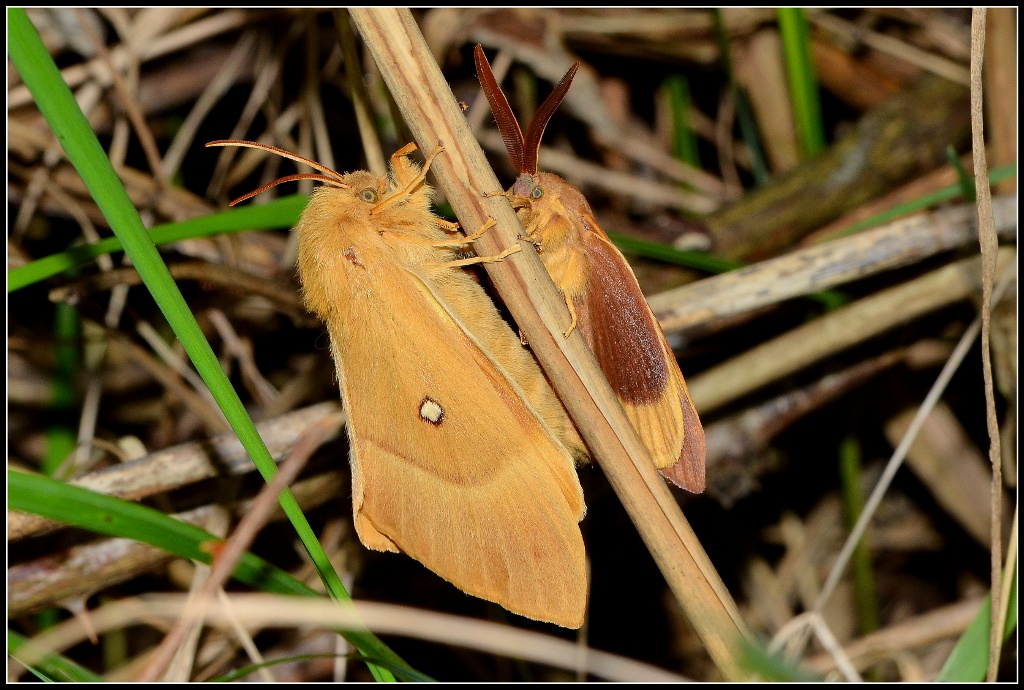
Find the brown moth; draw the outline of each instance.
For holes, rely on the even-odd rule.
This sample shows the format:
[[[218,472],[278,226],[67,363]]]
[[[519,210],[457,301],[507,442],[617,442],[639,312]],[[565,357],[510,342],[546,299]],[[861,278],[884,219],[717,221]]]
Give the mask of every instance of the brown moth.
[[[629,418],[662,474],[678,486],[698,494],[705,489],[705,442],[703,430],[674,355],[629,266],[594,218],[591,208],[579,190],[554,174],[538,171],[538,153],[544,129],[569,88],[579,64],[573,66],[538,109],[524,137],[517,120],[494,77],[481,45],[475,47],[477,74],[518,177],[512,188],[506,193],[553,280],[563,295],[571,318],[565,333],[566,338],[578,325]]]
[[[453,235],[457,225],[438,218],[430,210],[431,189],[425,182],[426,170],[442,149],[438,145],[421,167],[406,155],[416,148],[413,143],[392,155],[390,177],[363,171],[341,174],[279,149],[249,142],[221,141],[207,144],[258,147],[310,165],[321,173],[292,175],[278,180],[315,179],[325,184],[314,192],[298,224],[298,269],[306,306],[326,323],[348,422],[354,522],[361,543],[374,550],[404,552],[465,592],[499,604],[512,612],[574,629],[582,624],[586,601],[585,555],[579,525],[586,508],[572,457],[583,445],[538,366],[480,286],[461,267],[501,259],[519,246],[494,257],[456,258],[457,250],[482,235],[492,223],[467,237]]]

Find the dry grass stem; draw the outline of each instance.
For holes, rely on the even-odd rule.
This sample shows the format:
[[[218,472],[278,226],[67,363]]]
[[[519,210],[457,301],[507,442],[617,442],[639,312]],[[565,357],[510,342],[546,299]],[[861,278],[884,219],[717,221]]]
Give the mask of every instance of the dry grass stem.
[[[722,200],[736,199],[740,193],[740,188],[729,184],[709,174],[675,158],[666,152],[656,148],[649,143],[633,137],[621,136],[613,141],[605,143],[639,164],[648,166],[672,180],[690,186],[700,194],[713,200],[716,208]]]
[[[68,482],[100,493],[132,500],[139,499],[225,473],[242,475],[252,472],[255,468],[235,435],[231,432],[212,436],[203,442],[190,442],[158,451],[132,462],[114,466]],[[317,404],[258,424],[257,428],[272,456],[279,461],[309,427],[320,420],[337,412],[341,403],[332,401]],[[8,512],[8,542],[54,529],[57,525],[45,519],[14,512]]]
[[[247,100],[232,131],[226,138],[233,139],[243,139],[269,97],[272,90],[278,83],[286,54],[291,46],[306,32],[312,15],[299,19],[291,24],[283,42],[265,46],[269,56],[259,61],[261,65]],[[229,165],[235,158],[237,149],[225,148],[219,154],[216,166],[207,189],[208,196],[217,196],[225,186],[233,186],[234,179],[227,175]],[[276,122],[271,126],[271,138],[256,138],[262,143],[278,145],[285,144],[278,138],[292,129],[301,112],[297,109],[288,118],[278,117]],[[266,156],[257,156],[258,151],[249,149],[242,158],[254,161],[263,161]]]
[[[849,35],[871,48],[893,56],[955,82],[965,84],[970,84],[970,73],[968,69],[944,57],[927,52],[898,39],[873,31],[865,29],[834,15],[823,12],[817,12],[810,15],[811,22],[832,32]]]
[[[189,112],[163,157],[161,167],[164,178],[169,179],[178,172],[182,162],[189,150],[199,127],[210,111],[236,81],[246,59],[252,59],[256,46],[256,33],[246,32],[232,50],[230,54],[217,73],[214,79],[208,83]]]
[[[141,320],[136,323],[136,332],[167,367],[183,379],[205,403],[212,408],[216,407],[216,402],[199,375],[186,359],[183,353],[165,340],[148,321]],[[115,355],[119,352],[123,342],[115,345]],[[116,331],[111,331],[110,337],[116,337]],[[152,371],[151,367],[146,370]]]
[[[108,347],[144,369],[172,395],[178,399],[199,418],[211,434],[227,432],[230,428],[221,410],[213,403],[205,386],[186,385],[181,379],[183,368],[190,366],[179,360],[168,349],[162,346],[158,353],[164,361],[160,361],[143,348],[122,335],[113,332],[108,342]],[[165,343],[157,336],[151,343]],[[196,375],[190,374],[188,378],[195,376],[195,381],[200,381]]]
[[[764,126],[762,142],[773,172],[780,173],[797,166],[800,160],[797,135],[783,59],[783,51],[778,29],[774,27],[766,27],[757,31],[743,42],[734,42],[735,60],[737,79],[745,88],[758,121]],[[725,11],[721,14],[726,24],[731,13]]]
[[[909,448],[906,463],[931,492],[937,502],[980,544],[988,550],[991,538],[991,516],[989,502],[992,479],[990,469],[954,414],[946,404],[939,403],[927,417],[919,436]],[[906,433],[916,411],[908,408],[893,417],[885,426],[886,436],[895,447]],[[1007,525],[1009,516],[1004,512]]]
[[[251,341],[242,339],[235,330],[230,321],[220,309],[211,309],[208,313],[208,317],[220,336],[225,345],[238,362],[243,379],[243,383],[257,402],[263,407],[277,398],[278,392],[260,371],[255,361]]]
[[[364,73],[357,53],[356,40],[347,11],[338,9],[333,12],[343,56],[346,76],[349,86],[363,150],[366,156],[368,169],[376,175],[383,175],[388,173],[381,143],[374,124],[373,115],[365,83],[361,77]]]
[[[257,673],[261,678],[263,682],[272,683],[276,680],[272,674],[271,670],[260,653],[251,635],[244,627],[242,623],[235,614],[233,606],[226,592],[221,587],[216,593],[219,602],[224,608],[226,616],[236,637],[244,649],[252,664],[257,666]]]
[[[584,161],[573,155],[548,147],[540,146],[540,159],[544,169],[561,175],[579,185],[591,186],[661,207],[687,210],[696,213],[707,213],[719,207],[718,201],[706,196],[682,191],[676,186],[657,182],[627,173],[609,170],[601,166]],[[505,147],[497,130],[486,130],[479,134],[480,142],[489,150],[499,153],[505,153]]]
[[[230,594],[233,615],[249,628],[312,626],[346,629],[359,629],[365,626],[379,634],[397,634],[527,660],[573,671],[578,667],[578,649],[576,643],[551,636],[495,623],[380,603],[354,602],[350,605],[267,594]],[[228,613],[220,602],[214,602],[204,611],[189,611],[186,595],[147,595],[143,597],[125,599],[103,606],[92,612],[93,625],[98,633],[142,623],[155,623],[202,615],[209,624],[230,625]],[[673,673],[617,655],[590,648],[586,654],[587,672],[609,680],[639,682],[677,682],[685,679]],[[37,636],[18,654],[25,663],[33,663],[42,653],[66,648],[84,639],[85,635],[80,622],[68,621]]]
[[[666,333],[681,330],[710,320],[730,317],[814,292],[825,290],[881,272],[912,264],[939,253],[962,247],[975,241],[977,234],[974,207],[965,205],[914,216],[848,237],[805,249],[650,296],[648,301]],[[1016,237],[1016,197],[1005,196],[995,200],[995,215],[999,234],[1011,239]]]
[[[128,117],[143,149],[150,169],[156,182],[162,187],[166,186],[167,180],[164,175],[159,151],[153,134],[146,121],[135,97],[135,89],[129,88],[121,74],[120,70],[114,66],[111,55],[103,41],[95,31],[89,21],[85,20],[83,10],[76,10],[80,18],[82,27],[104,63],[118,95],[121,100],[121,105]],[[130,51],[127,55],[129,59],[126,67],[130,69],[134,63],[135,57]]]
[[[150,41],[134,46],[134,57],[141,63],[168,55],[206,39],[233,31],[245,25],[261,21],[265,18],[265,14],[239,10],[229,10],[216,13],[204,19],[198,20],[172,32],[164,34]],[[65,68],[60,72],[68,88],[75,89],[96,74],[106,84],[110,83],[110,75],[101,57]],[[8,91],[8,111],[25,106],[32,102],[32,97],[25,85],[18,85]],[[111,50],[111,61],[116,68],[122,68],[130,58],[130,50],[126,47],[119,47]]]
[[[175,280],[193,280],[245,295],[259,295],[291,314],[305,318],[306,313],[300,297],[292,286],[282,281],[271,280],[231,266],[196,261],[174,263],[168,267]],[[68,283],[49,292],[51,301],[63,301],[73,296],[80,297],[101,291],[110,290],[118,286],[131,286],[141,284],[141,279],[134,268],[127,267],[113,270]]]
[[[830,374],[806,386],[789,391],[728,417],[712,422],[705,427],[707,446],[707,474],[708,492],[727,509],[738,501],[758,489],[757,476],[768,471],[772,464],[763,460],[771,451],[771,444],[779,434],[809,413],[820,408],[897,363],[906,360],[908,350],[898,350],[861,362],[836,373]]]
[[[982,272],[981,345],[987,423],[989,439],[989,457],[992,467],[991,502],[991,515],[1001,516],[1002,487],[999,424],[995,408],[995,398],[992,371],[990,338],[991,326],[992,288],[995,281],[998,242],[994,228],[991,191],[987,175],[988,167],[984,136],[982,69],[984,52],[987,8],[974,8],[972,12],[970,77],[972,138]],[[1001,649],[1002,629],[999,625],[1000,613],[1003,603],[1001,599],[1002,546],[999,520],[993,520],[991,526],[991,581],[992,613],[987,681],[995,682]]]
[[[808,235],[800,242],[800,246],[805,247],[842,237],[843,231],[860,222],[889,210],[900,204],[912,202],[942,188],[958,183],[958,172],[952,165],[947,165],[907,183],[871,202],[864,204],[833,222]],[[969,168],[971,161],[969,155],[960,158],[962,164]],[[1016,223],[1012,231],[1016,236]],[[916,215],[916,211],[906,215]],[[1000,232],[1010,232],[1002,228]]]
[[[845,652],[821,615],[813,610],[799,615],[787,622],[774,637],[768,648],[769,652],[776,653],[789,638],[802,634],[806,631],[812,631],[828,655],[847,682],[864,682],[851,663]]]
[[[986,26],[985,67],[983,71],[985,100],[985,114],[988,121],[988,140],[992,158],[992,166],[997,167],[1017,162],[1017,50],[1016,11],[1013,7],[988,8],[988,19]],[[996,189],[1001,193],[1014,193],[1017,187],[1015,176],[998,184]]]
[[[890,484],[927,417],[934,408],[952,376],[962,362],[980,329],[981,319],[980,314],[964,334],[946,365],[940,373],[889,461],[881,477],[865,503],[863,509],[831,571],[814,606],[815,610],[820,610],[828,600],[848,564],[854,549],[861,538]],[[996,293],[997,301],[1005,292],[1015,274],[1014,270],[1009,270],[1003,275]],[[997,530],[993,541],[1000,542],[1000,536]],[[998,529],[999,521],[993,521],[993,531]]]
[[[741,189],[742,187],[735,161],[733,146],[734,142],[732,134],[735,118],[736,101],[735,92],[731,89],[725,89],[720,97],[715,125],[714,141],[722,174],[724,184],[731,189]]]
[[[980,289],[980,259],[976,257],[960,261],[860,300],[777,337],[692,378],[689,385],[691,396],[697,408],[703,413],[716,409],[785,376],[801,370],[810,364],[944,306],[968,298]],[[1000,249],[1001,274],[1006,276],[1006,270],[1015,262],[1016,252],[1011,248]]]
[[[916,649],[940,640],[957,636],[963,632],[977,613],[982,601],[976,599],[969,599],[936,609],[863,637],[845,646],[844,651],[846,656],[858,670],[864,670],[883,660],[891,658],[900,651]],[[820,654],[806,660],[806,664],[812,669],[824,673],[836,668],[835,658],[828,654]]]
[[[287,456],[276,475],[260,492],[229,538],[218,546],[209,575],[194,598],[190,598],[186,611],[169,632],[137,680],[151,682],[163,675],[175,652],[193,625],[201,624],[203,611],[212,604],[215,593],[225,585],[239,560],[278,507],[278,495],[292,483],[316,449],[344,424],[345,418],[340,412],[319,420],[306,429]],[[233,613],[228,607],[227,614]]]
[[[10,566],[8,570],[8,616],[17,617],[60,604],[66,600],[84,597],[147,572],[154,572],[174,559],[174,554],[133,540],[116,538],[101,540],[71,547],[65,550],[46,554],[38,559]],[[309,478],[295,484],[292,491],[301,507],[307,510],[338,499],[347,481],[347,473],[339,470]],[[175,520],[204,527],[216,505],[207,505],[171,515]],[[236,509],[241,515],[248,511],[252,501],[241,501]],[[283,512],[278,511],[272,519],[283,519]],[[11,517],[22,517],[17,513],[10,513]]]
[[[526,242],[523,250],[504,262],[488,264],[489,274],[588,445],[595,455],[720,671],[729,679],[743,677],[736,663],[736,648],[745,630],[736,607],[631,426],[578,330],[566,338],[562,336],[569,319],[564,303],[533,248]],[[437,158],[431,170],[465,228],[479,228],[492,216],[498,225],[476,243],[482,255],[493,255],[517,243],[517,237],[526,234],[505,198],[483,196],[500,188],[414,21],[408,11],[352,9],[353,18],[421,148],[429,150],[440,142],[446,146],[446,154]]]
[[[281,228],[186,239],[158,248],[274,460],[305,455],[318,431],[335,438],[291,490],[338,575],[365,599],[429,606],[503,624],[372,604],[360,609],[335,605],[272,497],[226,422],[126,256],[107,255],[9,294],[8,383],[9,467],[148,506],[211,533],[212,571],[147,544],[8,511],[8,627],[115,682],[141,678],[198,683],[255,664],[249,679],[276,682],[368,680],[371,672],[337,632],[346,624],[412,636],[401,649],[415,669],[439,678],[674,681],[668,670],[705,680],[748,680],[739,642],[751,633],[787,637],[787,653],[828,680],[934,681],[991,584],[993,606],[988,675],[994,678],[1011,592],[1016,583],[1018,322],[1015,277],[1018,212],[1013,174],[990,197],[986,173],[1017,163],[1016,9],[993,8],[969,12],[910,8],[807,10],[827,147],[821,156],[800,162],[775,9],[500,8],[28,9],[27,13],[148,227],[209,216],[241,193],[303,168],[257,150],[209,152],[205,139],[248,139],[290,150],[341,171],[387,172],[387,154],[413,140],[418,161],[441,145],[429,174],[435,211],[471,233],[492,217],[497,223],[460,257],[520,250],[477,276],[538,360],[597,462],[578,469],[586,497],[587,610],[577,635],[554,640],[435,576],[410,557],[363,549],[354,529],[338,381],[322,324],[306,311],[296,280],[296,233]],[[570,316],[487,161],[508,181],[512,167],[472,67],[476,42],[483,44],[517,114],[526,120],[572,63],[583,63],[549,128],[539,166],[581,187],[603,229],[748,264],[713,278],[657,259],[629,258],[684,372],[706,436],[706,492],[693,497],[660,477],[579,332],[563,338]],[[8,78],[8,270],[110,235],[108,223],[13,67]],[[226,574],[249,547],[320,594],[321,598],[225,595]],[[744,88],[772,179],[753,181],[752,153],[737,124],[734,83]],[[965,168],[976,179],[977,199],[903,211],[958,184]],[[258,196],[255,205],[313,185],[307,179]],[[863,493],[858,524],[848,521],[851,486]],[[8,680],[28,680],[18,655]],[[890,219],[865,231],[854,227],[885,213]],[[963,362],[980,345],[982,367]],[[79,643],[100,633],[103,650]],[[862,468],[849,471],[855,444]],[[589,648],[591,642],[639,663]],[[675,83],[688,84],[682,108]]]
[[[311,38],[306,43],[306,59],[304,88],[302,98],[306,108],[313,144],[313,157],[324,165],[333,170],[336,166],[320,93],[319,47],[317,42]],[[307,188],[300,184],[300,192],[308,195],[312,190],[312,184]],[[315,31],[311,28],[310,32],[316,35]]]

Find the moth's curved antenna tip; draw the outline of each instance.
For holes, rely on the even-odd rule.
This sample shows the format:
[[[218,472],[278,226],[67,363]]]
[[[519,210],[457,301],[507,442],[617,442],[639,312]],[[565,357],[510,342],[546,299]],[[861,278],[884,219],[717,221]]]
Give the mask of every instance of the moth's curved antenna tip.
[[[205,147],[229,146],[242,145],[252,145],[257,143],[244,140],[234,139],[225,139],[223,140],[216,140],[205,143]]]

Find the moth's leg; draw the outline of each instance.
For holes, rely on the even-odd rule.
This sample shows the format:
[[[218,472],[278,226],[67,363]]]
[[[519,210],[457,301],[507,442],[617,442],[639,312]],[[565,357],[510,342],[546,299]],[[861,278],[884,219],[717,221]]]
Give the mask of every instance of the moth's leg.
[[[419,165],[412,161],[407,155],[419,149],[415,142],[410,142],[392,154],[390,158],[390,175],[389,186],[392,186],[397,190],[393,193],[401,195],[405,189],[407,180],[415,178],[419,171]]]
[[[577,325],[577,316],[572,297],[573,291],[573,286],[570,281],[570,276],[578,275],[586,269],[585,264],[581,265],[581,258],[579,253],[575,252],[571,252],[565,269],[557,283],[557,287],[562,293],[572,320],[564,333],[564,337],[568,337]]]
[[[410,142],[392,154],[390,159],[393,168],[396,164],[396,160],[414,151],[418,150],[418,145],[414,142]]]
[[[431,246],[438,247],[443,247],[456,246],[471,243],[483,235],[489,229],[495,225],[496,221],[492,218],[488,218],[484,225],[474,233],[463,238],[434,242]]]
[[[522,246],[516,245],[503,251],[497,255],[485,257],[472,257],[464,259],[451,261],[444,264],[445,267],[457,267],[485,263],[491,263],[500,261],[510,255],[521,251]]]
[[[572,299],[567,291],[563,290],[563,296],[567,307],[571,317],[571,321],[566,331],[564,332],[563,337],[567,338],[575,328],[577,324],[577,315]]]
[[[439,143],[426,158],[419,174],[407,183],[404,188],[386,198],[375,206],[370,211],[370,216],[374,215],[393,203],[410,195],[413,189],[423,182],[434,158],[444,150],[444,146]]]
[[[402,193],[407,194],[412,192],[410,191],[425,180],[428,171],[433,161],[444,149],[443,144],[439,143],[427,156],[421,169],[419,174],[408,183]]]
[[[448,232],[453,232],[460,229],[461,225],[457,222],[451,222],[446,220],[442,218],[437,218],[435,222],[440,228]]]

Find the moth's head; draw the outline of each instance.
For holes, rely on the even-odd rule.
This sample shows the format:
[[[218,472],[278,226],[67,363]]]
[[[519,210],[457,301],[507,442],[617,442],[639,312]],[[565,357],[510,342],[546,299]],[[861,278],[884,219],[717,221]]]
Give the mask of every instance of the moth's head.
[[[509,194],[510,200],[514,209],[528,208],[535,212],[543,214],[565,214],[568,209],[578,209],[592,214],[588,204],[580,191],[557,175],[545,172],[538,172],[534,174],[523,174],[518,177]]]
[[[511,196],[524,205],[538,201],[544,196],[544,190],[538,183],[539,181],[537,176],[527,173],[522,173],[516,180],[511,191]]]
[[[309,179],[321,182],[324,186],[315,190],[307,210],[321,206],[329,205],[341,213],[352,216],[371,216],[385,206],[382,202],[390,196],[388,178],[365,171],[356,171],[345,174],[340,173],[309,159],[269,145],[242,140],[219,140],[207,143],[206,147],[223,146],[253,148],[266,151],[307,165],[320,172],[294,174],[281,177],[231,201],[229,205],[233,206],[279,184],[291,181]]]
[[[538,109],[530,123],[525,138],[517,120],[505,96],[495,78],[481,46],[477,44],[474,54],[478,77],[489,104],[511,160],[519,175],[514,190],[516,198],[530,198],[534,191],[527,192],[527,185],[534,181],[538,173],[538,158],[541,139],[547,125],[569,88],[580,63],[574,64],[567,72]]]
[[[344,192],[358,208],[370,214],[388,194],[388,181],[386,177],[360,170],[349,173],[343,176],[343,181],[345,185]]]

